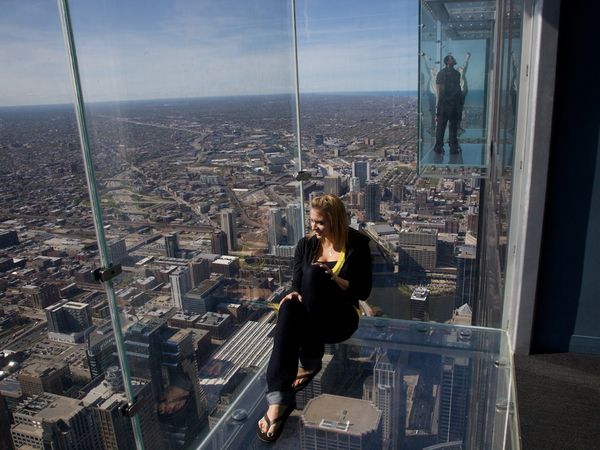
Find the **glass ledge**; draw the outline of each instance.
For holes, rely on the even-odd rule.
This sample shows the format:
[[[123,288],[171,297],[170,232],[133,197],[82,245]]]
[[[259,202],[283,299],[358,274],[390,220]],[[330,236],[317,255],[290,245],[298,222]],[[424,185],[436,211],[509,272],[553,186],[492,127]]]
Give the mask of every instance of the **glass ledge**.
[[[257,422],[265,412],[266,365],[248,375],[245,387],[219,418],[212,418],[210,431],[197,446],[203,449],[302,448],[355,449],[520,449],[512,359],[505,331],[495,329],[362,317],[359,328],[351,339],[341,344],[327,346],[323,369],[310,385],[297,395],[297,408],[289,418],[282,435],[275,444],[262,443],[256,436]]]

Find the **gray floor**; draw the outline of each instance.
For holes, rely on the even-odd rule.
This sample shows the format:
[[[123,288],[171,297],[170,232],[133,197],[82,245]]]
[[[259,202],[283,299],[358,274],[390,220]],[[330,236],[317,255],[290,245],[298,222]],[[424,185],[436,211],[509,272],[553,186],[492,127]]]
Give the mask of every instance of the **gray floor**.
[[[600,356],[568,353],[544,354],[515,357],[517,391],[523,450],[587,450],[600,449]]]

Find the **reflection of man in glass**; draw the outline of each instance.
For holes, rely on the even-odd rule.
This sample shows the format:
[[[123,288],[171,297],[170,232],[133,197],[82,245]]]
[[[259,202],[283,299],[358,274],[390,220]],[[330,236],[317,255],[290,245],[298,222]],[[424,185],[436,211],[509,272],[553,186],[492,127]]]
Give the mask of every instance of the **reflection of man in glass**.
[[[464,102],[464,98],[461,87],[461,75],[459,71],[454,68],[456,61],[452,55],[448,55],[443,59],[445,66],[437,75],[436,80],[437,97],[438,99],[436,117],[437,121],[436,132],[436,139],[434,150],[437,153],[443,153],[443,143],[446,126],[449,125],[449,137],[450,153],[455,154],[459,152],[460,148],[458,144],[457,133],[461,118]]]

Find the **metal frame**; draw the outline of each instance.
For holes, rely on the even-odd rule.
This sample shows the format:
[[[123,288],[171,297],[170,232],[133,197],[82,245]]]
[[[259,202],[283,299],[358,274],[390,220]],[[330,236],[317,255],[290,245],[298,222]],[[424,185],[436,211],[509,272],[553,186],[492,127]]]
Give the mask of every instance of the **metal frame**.
[[[557,57],[558,29],[554,27],[558,23],[560,12],[560,1],[525,0],[524,5],[520,87],[518,109],[520,113],[516,133],[513,188],[509,237],[502,327],[508,330],[514,354],[529,354],[533,325],[545,205],[551,129],[548,125],[552,121],[554,88]]]

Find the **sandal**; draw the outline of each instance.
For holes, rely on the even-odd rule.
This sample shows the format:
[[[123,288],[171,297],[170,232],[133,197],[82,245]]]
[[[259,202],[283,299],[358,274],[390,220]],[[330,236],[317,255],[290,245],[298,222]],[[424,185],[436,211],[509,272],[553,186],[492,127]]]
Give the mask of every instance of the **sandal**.
[[[300,391],[306,387],[320,371],[321,370],[320,368],[296,377],[296,380],[302,381],[293,388],[296,393]]]
[[[295,404],[287,405],[283,413],[272,421],[268,417],[266,412],[263,417],[267,425],[266,432],[263,432],[258,425],[257,434],[258,438],[265,442],[273,442],[277,440],[280,436],[283,430],[286,421],[295,408]],[[269,430],[272,425],[277,425],[272,433],[269,437]]]

